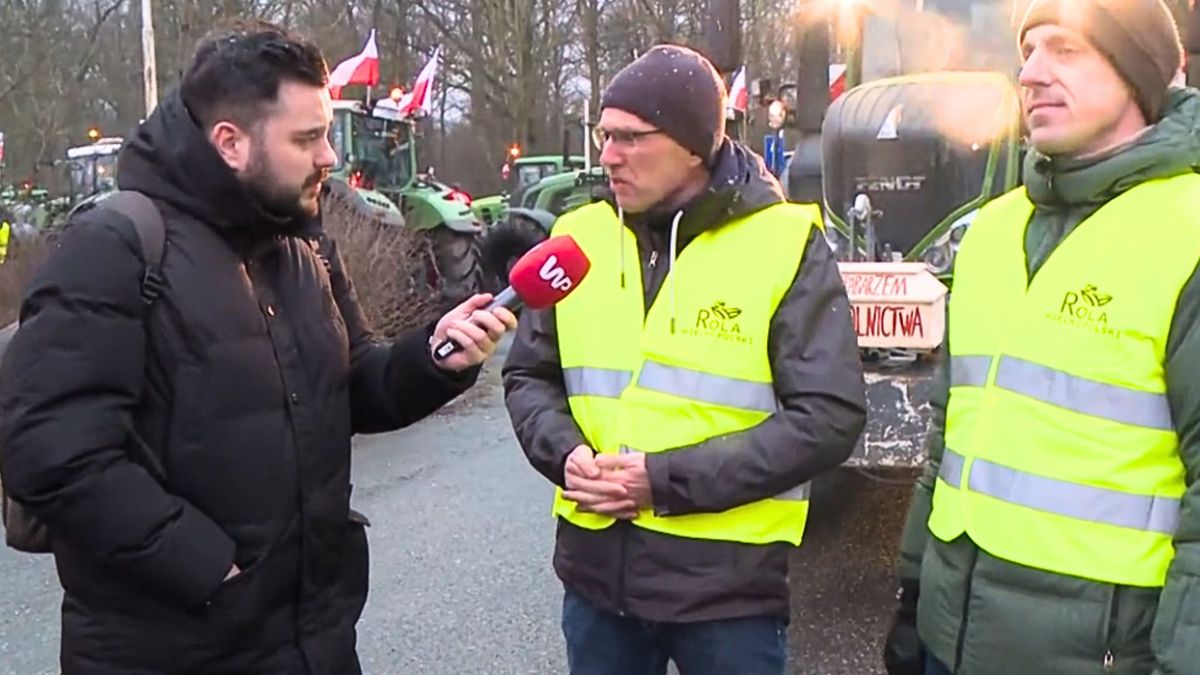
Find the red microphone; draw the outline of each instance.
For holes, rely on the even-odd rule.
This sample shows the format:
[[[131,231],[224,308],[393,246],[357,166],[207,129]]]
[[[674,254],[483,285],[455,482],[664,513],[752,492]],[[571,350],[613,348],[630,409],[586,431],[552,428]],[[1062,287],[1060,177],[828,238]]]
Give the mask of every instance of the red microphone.
[[[490,311],[500,306],[514,311],[524,305],[532,309],[544,309],[557,304],[574,290],[590,270],[590,260],[572,237],[564,235],[552,237],[539,243],[523,255],[514,265],[509,274],[509,286],[499,293],[484,311]],[[434,351],[434,358],[440,361],[462,349],[461,345],[451,339],[445,339]]]

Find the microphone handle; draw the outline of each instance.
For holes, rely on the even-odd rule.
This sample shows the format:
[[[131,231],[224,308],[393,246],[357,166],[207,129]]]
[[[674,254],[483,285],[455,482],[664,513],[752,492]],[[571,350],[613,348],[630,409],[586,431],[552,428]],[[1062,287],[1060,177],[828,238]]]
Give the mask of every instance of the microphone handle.
[[[504,307],[514,312],[524,304],[512,286],[508,286],[495,297],[484,310],[489,312],[500,307]],[[433,356],[436,361],[441,361],[463,349],[461,345],[451,338],[446,338],[434,349]]]

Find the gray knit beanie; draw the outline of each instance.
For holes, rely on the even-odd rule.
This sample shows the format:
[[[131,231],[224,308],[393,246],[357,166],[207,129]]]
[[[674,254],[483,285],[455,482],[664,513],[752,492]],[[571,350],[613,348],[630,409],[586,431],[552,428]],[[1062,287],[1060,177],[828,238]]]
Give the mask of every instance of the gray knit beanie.
[[[727,94],[724,82],[711,62],[693,49],[676,45],[660,45],[654,47],[619,72],[611,81],[602,96],[601,108],[615,108],[632,114],[656,127],[683,147],[710,164],[724,140],[725,111]]]
[[[1130,88],[1147,121],[1153,124],[1160,119],[1169,85],[1182,64],[1183,56],[1180,35],[1172,14],[1162,0],[1034,0],[1028,9],[1019,31],[1018,44],[1023,42],[1026,32],[1037,25],[1055,24],[1073,28],[1082,32],[1095,48],[1107,58]]]

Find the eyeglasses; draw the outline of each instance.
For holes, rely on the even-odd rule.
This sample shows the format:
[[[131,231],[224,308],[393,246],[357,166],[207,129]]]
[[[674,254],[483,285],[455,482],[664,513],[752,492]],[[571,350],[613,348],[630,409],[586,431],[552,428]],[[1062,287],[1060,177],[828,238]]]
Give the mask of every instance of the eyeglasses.
[[[624,130],[610,130],[597,126],[592,129],[592,140],[597,149],[603,150],[606,143],[610,141],[617,146],[631,149],[637,147],[639,139],[664,132],[658,129],[640,131]]]

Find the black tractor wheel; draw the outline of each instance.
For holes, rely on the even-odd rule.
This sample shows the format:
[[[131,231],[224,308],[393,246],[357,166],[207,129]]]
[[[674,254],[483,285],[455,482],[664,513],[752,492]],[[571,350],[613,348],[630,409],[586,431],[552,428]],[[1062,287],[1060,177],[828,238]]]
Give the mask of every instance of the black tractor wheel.
[[[513,266],[522,255],[549,236],[547,232],[537,223],[531,219],[519,216],[510,216],[488,231],[481,244],[481,250],[485,282],[487,289],[492,292],[497,292],[508,285],[508,276]]]
[[[475,234],[455,231],[445,227],[438,227],[428,233],[432,258],[431,281],[439,308],[446,311],[466,300],[472,295],[483,290],[480,249]]]

